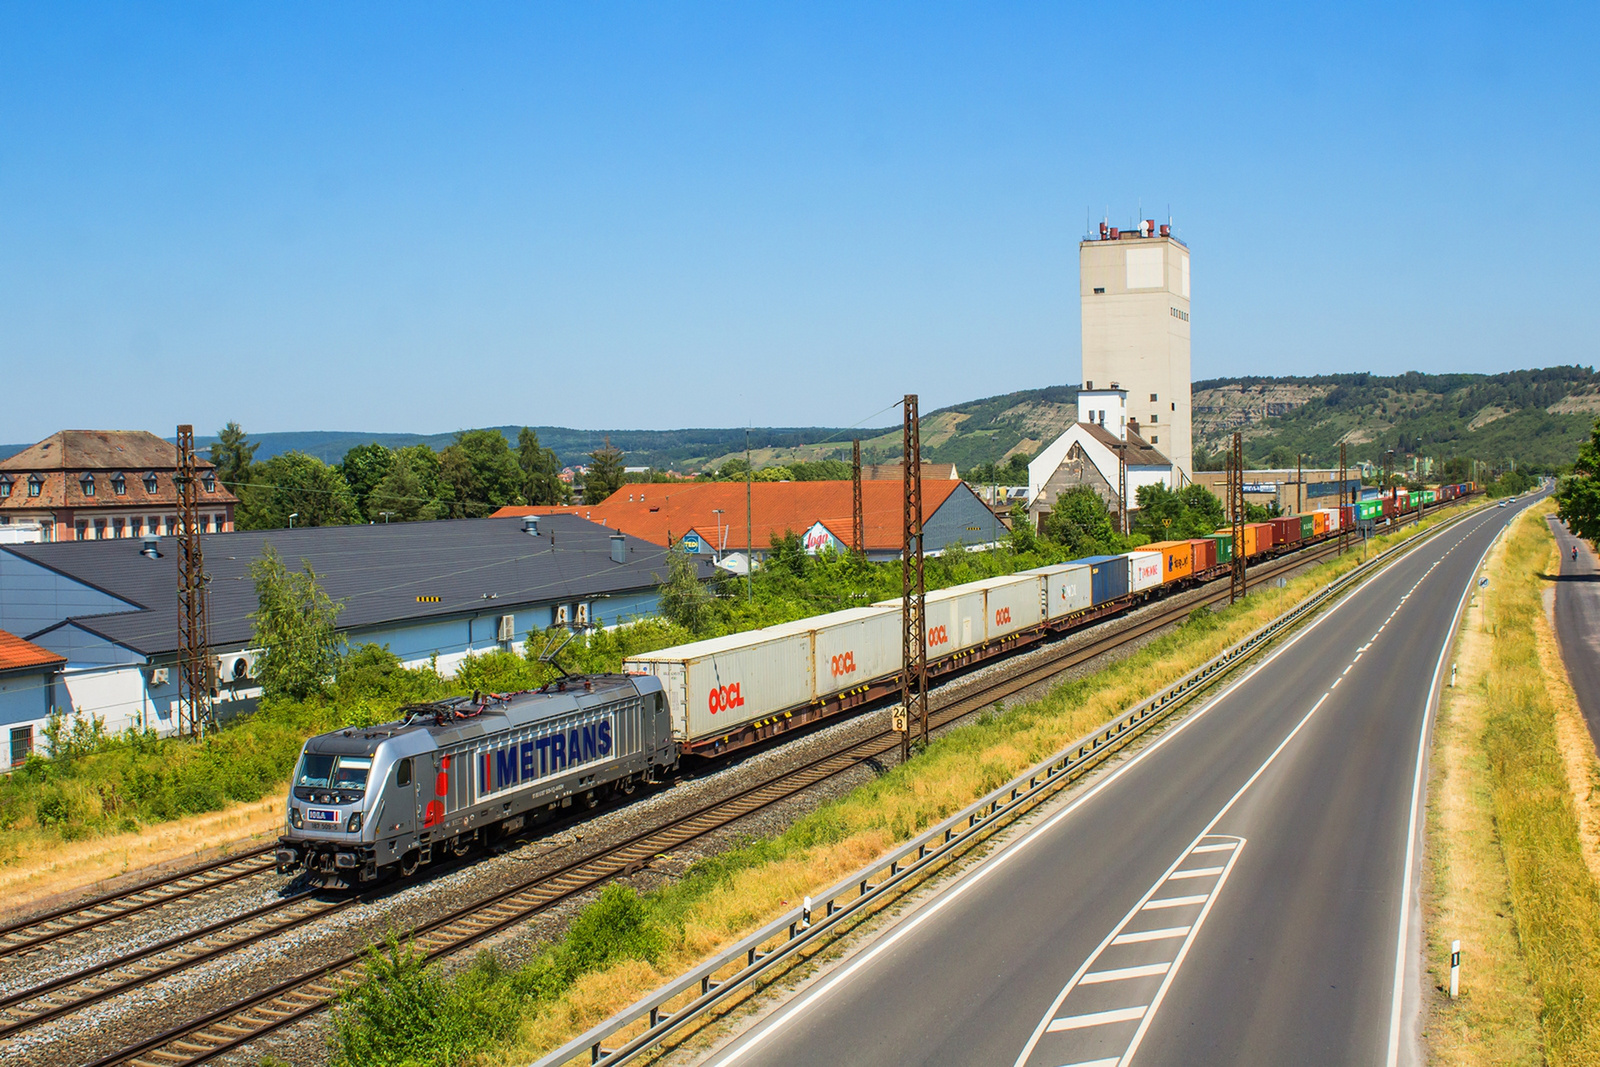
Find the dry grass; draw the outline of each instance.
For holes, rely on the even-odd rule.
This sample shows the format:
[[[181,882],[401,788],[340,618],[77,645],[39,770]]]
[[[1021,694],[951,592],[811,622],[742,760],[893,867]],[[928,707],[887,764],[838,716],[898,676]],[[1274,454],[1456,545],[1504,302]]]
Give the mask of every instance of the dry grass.
[[[1426,1032],[1432,1061],[1444,1067],[1481,1067],[1542,1064],[1544,1059],[1538,1024],[1539,999],[1511,917],[1509,878],[1496,836],[1488,761],[1481,741],[1487,717],[1485,681],[1491,645],[1483,596],[1475,596],[1466,612],[1453,657],[1460,668],[1455,687],[1445,689],[1434,734],[1429,789],[1425,923],[1429,969],[1436,991],[1448,991],[1448,956],[1451,939],[1461,939],[1464,961],[1461,997],[1454,1002],[1436,994]],[[1488,556],[1487,569],[1497,587],[1505,573],[1503,539]]]
[[[1546,1061],[1560,1066],[1600,1064],[1600,885],[1585,858],[1573,782],[1558,736],[1560,693],[1567,686],[1564,671],[1549,671],[1553,649],[1541,600],[1554,542],[1543,520],[1547,508],[1534,509],[1514,523],[1497,558],[1495,574],[1484,595],[1480,623],[1494,635],[1486,652],[1468,665],[1479,676],[1442,731],[1441,770],[1448,786],[1436,820],[1442,837],[1433,845],[1438,906],[1429,939],[1437,977],[1447,980],[1438,963],[1455,922],[1464,939],[1480,937],[1482,955],[1465,954],[1462,971],[1479,985],[1455,1003],[1438,1004],[1429,1036],[1440,1059],[1453,1063],[1539,1062],[1530,1029],[1535,1027]],[[1513,922],[1521,957],[1514,961],[1504,936],[1505,916]],[[1444,808],[1451,796],[1468,799],[1462,809]],[[1531,981],[1531,1002],[1523,994],[1525,973]]]
[[[655,967],[633,961],[582,978],[567,996],[526,1019],[520,1040],[483,1058],[485,1064],[520,1065],[561,1044],[788,909],[804,895],[815,894],[966,805],[1153,692],[1183,676],[1360,562],[1354,551],[1288,582],[1285,587],[1256,590],[1243,602],[1215,614],[1209,623],[1187,625],[1094,675],[1057,688],[1045,697],[946,734],[916,759],[802,819],[785,835],[710,862],[713,872],[662,892],[668,907],[682,926]],[[1419,532],[1413,527],[1371,543],[1368,555]],[[1424,531],[1447,516],[1439,516],[1422,525]]]
[[[284,816],[282,798],[276,796],[256,802],[231,805],[223,811],[184,818],[137,831],[64,844],[53,839],[22,843],[20,856],[0,868],[0,915],[11,915],[27,910],[58,896],[85,890],[146,867],[197,859],[220,849],[233,849],[266,841],[280,832]]]
[[[1578,821],[1578,836],[1584,859],[1592,874],[1600,882],[1600,760],[1565,670],[1551,615],[1555,590],[1553,586],[1545,589],[1545,611],[1538,617],[1536,632],[1542,671],[1550,681],[1549,692],[1555,711],[1555,731]],[[1552,578],[1560,573],[1560,550],[1552,541],[1550,558],[1546,561],[1546,574]]]

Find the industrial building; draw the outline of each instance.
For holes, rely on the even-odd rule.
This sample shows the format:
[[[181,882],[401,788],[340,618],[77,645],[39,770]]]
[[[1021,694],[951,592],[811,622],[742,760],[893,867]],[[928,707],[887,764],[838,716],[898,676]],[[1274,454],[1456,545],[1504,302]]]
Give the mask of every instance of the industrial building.
[[[52,542],[135,538],[174,534],[178,515],[177,458],[175,445],[148,432],[64,430],[0,462],[0,524],[31,528],[27,536],[0,537],[0,544],[34,540]],[[217,480],[213,464],[199,459],[200,528],[207,533],[232,531],[237,498]]]
[[[1339,502],[1339,472],[1337,468],[1288,468],[1243,471],[1243,486],[1246,502],[1277,509],[1280,514],[1293,515],[1320,508],[1335,507]],[[1226,500],[1227,476],[1225,471],[1195,471],[1194,480],[1208,488],[1221,499]],[[1362,486],[1358,471],[1353,469],[1347,472],[1347,487],[1350,499],[1360,498]]]
[[[1135,230],[1120,230],[1102,223],[1099,235],[1080,242],[1080,279],[1082,322],[1082,378],[1084,390],[1119,388],[1127,393],[1127,416],[1139,424],[1144,441],[1171,459],[1178,475],[1174,488],[1192,478],[1190,312],[1190,249],[1170,234],[1170,226],[1144,219]]]
[[[758,559],[768,550],[774,537],[798,534],[809,552],[850,548],[854,527],[851,481],[808,481],[804,482],[726,482],[650,483],[625,485],[598,505],[502,507],[495,516],[566,514],[580,516],[628,534],[658,543],[671,543],[714,558],[751,548]],[[944,478],[923,481],[924,545],[933,552],[956,543],[974,547],[996,544],[1006,536],[1006,526],[963,481]],[[901,558],[904,498],[902,481],[862,481],[864,549],[868,558],[881,561]]]
[[[613,531],[571,515],[532,520],[476,519],[244,532],[203,536],[211,646],[216,656],[219,714],[242,710],[258,698],[251,614],[258,608],[251,567],[270,545],[291,570],[309,564],[326,593],[343,605],[337,629],[348,644],[385,645],[410,667],[433,663],[448,677],[469,654],[517,647],[530,631],[557,626],[580,628],[629,622],[656,614],[665,567],[663,546]],[[178,690],[179,612],[179,552],[171,538],[151,537],[66,544],[0,545],[0,627],[63,659],[53,705],[103,717],[112,732],[132,726],[172,731]],[[713,573],[709,559],[701,567],[702,578]]]

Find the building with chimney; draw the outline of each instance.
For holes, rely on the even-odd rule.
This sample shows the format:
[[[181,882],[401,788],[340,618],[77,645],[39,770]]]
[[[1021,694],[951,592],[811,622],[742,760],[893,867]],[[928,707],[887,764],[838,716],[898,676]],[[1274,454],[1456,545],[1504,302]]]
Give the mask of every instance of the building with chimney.
[[[1135,230],[1123,230],[1101,223],[1099,235],[1080,242],[1080,280],[1082,319],[1082,380],[1085,391],[1120,389],[1127,394],[1126,417],[1139,425],[1140,438],[1172,460],[1176,487],[1192,480],[1190,317],[1190,249],[1170,234],[1170,226],[1144,219]]]
[[[0,462],[0,526],[37,526],[38,540],[46,542],[123,539],[175,534],[179,510],[176,445],[146,431],[64,430]],[[203,533],[232,532],[238,498],[217,480],[213,463],[197,459],[200,487],[200,526]]]

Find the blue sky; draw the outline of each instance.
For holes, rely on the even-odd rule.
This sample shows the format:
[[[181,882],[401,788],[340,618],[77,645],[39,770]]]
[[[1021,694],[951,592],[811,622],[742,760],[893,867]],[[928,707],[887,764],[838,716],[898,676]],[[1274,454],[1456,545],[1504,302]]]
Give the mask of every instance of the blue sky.
[[[924,406],[1079,379],[1076,245],[1087,218],[1167,217],[1194,251],[1194,375],[1501,370],[1594,360],[1600,79],[1595,7],[1301,7],[915,4],[45,4],[0,2],[0,376],[8,388],[0,442],[28,442],[64,426],[211,430],[234,418],[249,430],[342,429],[432,432],[503,422],[608,427],[852,424],[913,390]]]

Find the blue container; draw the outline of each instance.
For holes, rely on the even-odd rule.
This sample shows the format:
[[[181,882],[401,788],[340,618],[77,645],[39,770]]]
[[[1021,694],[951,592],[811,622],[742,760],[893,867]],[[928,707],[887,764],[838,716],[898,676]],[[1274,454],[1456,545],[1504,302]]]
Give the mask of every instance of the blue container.
[[[1108,601],[1127,595],[1129,588],[1129,561],[1125,555],[1108,556],[1102,555],[1071,561],[1090,565],[1092,603],[1097,606]]]

